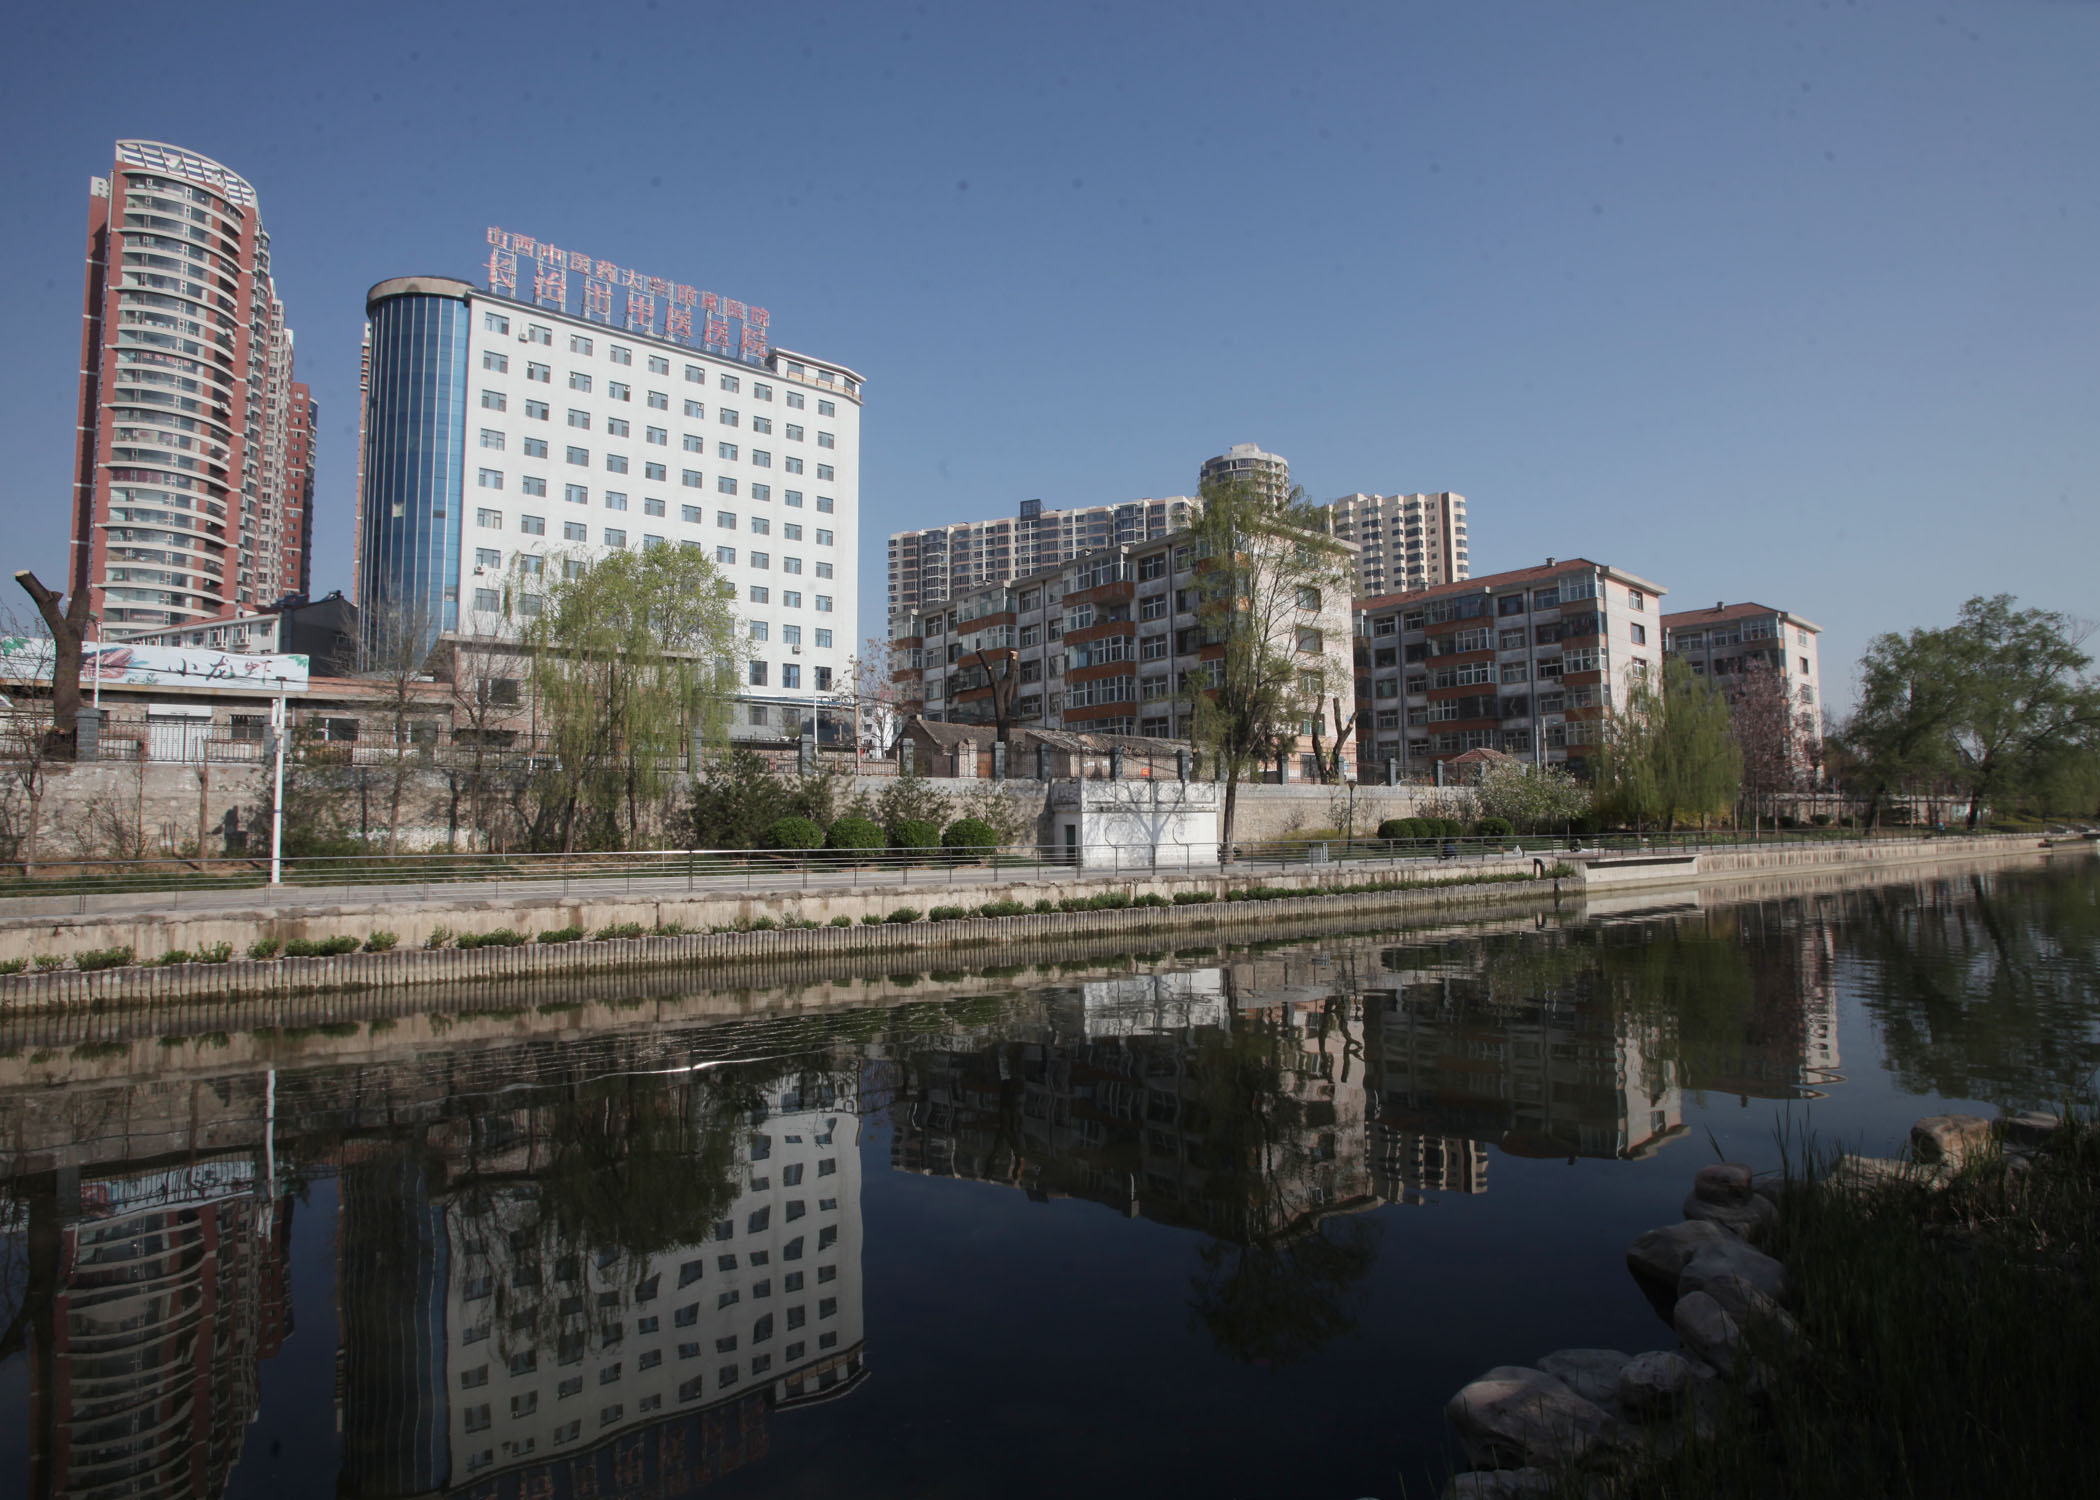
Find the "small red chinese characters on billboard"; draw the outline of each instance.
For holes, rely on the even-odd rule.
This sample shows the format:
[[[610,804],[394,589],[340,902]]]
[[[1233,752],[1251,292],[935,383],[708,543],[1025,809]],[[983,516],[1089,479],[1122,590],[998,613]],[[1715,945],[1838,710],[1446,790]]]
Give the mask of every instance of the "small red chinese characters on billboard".
[[[550,306],[559,310],[565,309],[567,297],[567,272],[560,262],[542,263],[536,270],[534,279],[535,301],[541,305]]]
[[[493,292],[512,297],[516,297],[517,285],[517,258],[515,253],[491,249],[487,271],[487,287]]]
[[[704,320],[703,342],[709,347],[726,348],[730,346],[729,324],[726,318],[715,316],[707,316]]]
[[[584,302],[582,315],[585,319],[610,324],[612,315],[612,288],[610,282],[588,277],[584,283]]]
[[[693,324],[693,313],[691,305],[673,305],[667,309],[667,337],[682,343],[690,344],[692,340]]]
[[[644,292],[629,290],[626,301],[626,328],[637,332],[650,333],[654,330],[655,298]]]

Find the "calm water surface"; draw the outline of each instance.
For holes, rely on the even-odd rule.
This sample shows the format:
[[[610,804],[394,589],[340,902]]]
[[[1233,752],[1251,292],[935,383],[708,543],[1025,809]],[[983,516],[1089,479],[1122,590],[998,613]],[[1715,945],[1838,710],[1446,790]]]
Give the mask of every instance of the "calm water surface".
[[[1341,1497],[1435,1493],[1449,1462],[1440,1403],[1481,1368],[1575,1344],[1647,1349],[1673,1342],[1622,1269],[1626,1241],[1676,1213],[1691,1173],[1715,1153],[1773,1166],[1782,1130],[1886,1152],[1931,1108],[2042,1104],[2088,1084],[2099,1061],[2100,879],[2076,861],[1723,903],[1658,896],[1646,910],[1571,909],[1425,931],[1318,936],[1058,965],[859,978],[771,992],[545,991],[466,1014],[381,1009],[318,1023],[78,1041],[27,1028],[0,1060],[0,1492],[40,1496],[944,1496],[1093,1494]]]

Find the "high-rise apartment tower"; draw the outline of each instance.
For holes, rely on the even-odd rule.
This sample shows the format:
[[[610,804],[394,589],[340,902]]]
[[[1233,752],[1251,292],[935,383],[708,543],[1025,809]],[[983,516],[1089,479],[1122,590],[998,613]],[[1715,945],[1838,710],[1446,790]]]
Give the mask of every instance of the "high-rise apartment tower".
[[[1359,577],[1356,593],[1361,597],[1396,593],[1466,580],[1470,575],[1466,498],[1451,492],[1379,495],[1358,492],[1336,499],[1330,507],[1334,535],[1357,542]]]
[[[1206,459],[1200,466],[1199,483],[1236,480],[1250,483],[1272,500],[1280,501],[1289,494],[1291,487],[1289,462],[1281,456],[1263,451],[1256,444],[1234,444],[1226,453]]]
[[[893,631],[911,614],[985,585],[998,583],[1061,564],[1092,549],[1158,538],[1189,526],[1196,503],[1186,495],[1063,509],[1045,509],[1040,498],[1022,501],[1016,516],[978,522],[964,522],[894,533],[888,539],[888,609]]]
[[[309,570],[315,405],[304,387],[293,380],[293,339],[271,277],[270,250],[253,185],[215,161],[161,142],[119,141],[111,176],[91,178],[70,586],[89,589],[106,636],[250,613],[306,586]]]

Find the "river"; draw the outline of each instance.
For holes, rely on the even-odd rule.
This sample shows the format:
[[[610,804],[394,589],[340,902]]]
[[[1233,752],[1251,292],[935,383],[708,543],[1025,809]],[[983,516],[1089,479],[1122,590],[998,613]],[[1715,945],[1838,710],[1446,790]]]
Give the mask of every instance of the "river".
[[[1911,1120],[1936,1110],[2046,1105],[2089,1089],[2100,1060],[2100,877],[2086,854],[1905,878],[1522,910],[1406,930],[1303,933],[1138,954],[698,990],[675,974],[429,1004],[411,995],[240,1030],[204,1020],[66,1044],[18,1019],[0,1040],[0,1483],[8,1494],[393,1497],[1158,1495],[1356,1497],[1436,1494],[1454,1457],[1439,1408],[1473,1374],[1565,1346],[1669,1347],[1674,1341],[1624,1272],[1625,1243],[1677,1213],[1693,1170],[1718,1154],[1769,1168],[1788,1150],[1898,1151]]]

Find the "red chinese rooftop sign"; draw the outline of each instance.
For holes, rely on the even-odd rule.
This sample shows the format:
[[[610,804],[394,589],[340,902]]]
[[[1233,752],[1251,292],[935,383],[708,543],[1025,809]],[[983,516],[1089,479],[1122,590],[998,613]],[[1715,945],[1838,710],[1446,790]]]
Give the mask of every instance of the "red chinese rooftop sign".
[[[763,360],[768,352],[768,310],[638,272],[533,238],[492,227],[488,228],[487,288],[496,294],[550,308],[586,320],[745,360]],[[531,279],[529,294],[521,290],[521,261]],[[571,303],[571,274],[577,282],[580,305]]]

